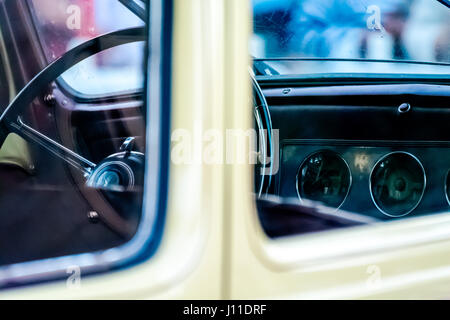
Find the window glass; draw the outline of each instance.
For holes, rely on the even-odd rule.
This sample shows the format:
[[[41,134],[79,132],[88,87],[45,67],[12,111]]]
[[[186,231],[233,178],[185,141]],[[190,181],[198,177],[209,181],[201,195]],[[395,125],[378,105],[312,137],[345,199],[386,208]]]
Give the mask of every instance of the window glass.
[[[152,212],[149,218],[142,212],[145,167],[146,123],[142,95],[128,95],[118,98],[96,99],[81,103],[55,81],[60,74],[68,85],[82,93],[91,94],[126,91],[132,88],[144,88],[145,70],[141,67],[148,36],[140,32],[132,33],[131,28],[144,24],[118,1],[94,0],[60,1],[30,0],[26,2],[8,1],[2,4],[0,27],[5,43],[5,53],[12,80],[21,89],[8,109],[2,115],[0,144],[0,287],[12,278],[19,282],[53,277],[55,272],[66,277],[64,268],[71,265],[91,271],[103,270],[142,252],[135,252],[152,241],[152,231],[159,216]],[[81,49],[77,45],[107,32],[129,28],[129,37],[111,38],[100,46]],[[67,28],[71,15],[77,8],[81,10],[81,25],[73,30]],[[91,56],[78,64],[64,52],[73,47],[80,56]],[[42,71],[42,46],[36,39],[36,29],[32,26],[36,26],[48,59],[48,66]],[[0,93],[5,89],[1,62],[0,64]],[[145,236],[138,232],[145,221]],[[133,245],[138,235],[142,235],[138,245]],[[65,63],[51,64],[56,58]]]
[[[338,73],[355,72],[362,73],[392,73],[449,74],[449,68],[429,63],[450,63],[450,10],[438,1],[420,0],[252,0],[254,12],[254,33],[251,45],[251,53],[255,58],[274,59],[267,62],[280,74]],[[381,63],[386,60],[399,61],[412,61],[421,63]],[[354,59],[364,59],[366,63],[355,62]],[[280,61],[279,58],[291,58],[291,61]]]
[[[255,75],[252,79],[254,96],[254,127],[259,130],[257,152],[259,158],[255,166],[255,193],[260,221],[266,234],[273,238],[423,217],[435,214],[448,214],[450,202],[450,137],[447,133],[450,62],[450,8],[437,0],[253,0],[254,33],[249,47],[254,58]]]
[[[31,0],[36,23],[36,27],[46,56],[49,62],[53,61],[78,44],[102,34],[127,28],[143,26],[143,21],[127,9],[118,1],[92,0],[64,0],[60,1],[46,0]],[[80,95],[106,95],[128,91],[132,91],[142,88],[142,67],[144,47],[142,42],[137,42],[107,50],[76,65],[68,72],[64,74],[62,78],[69,87]]]

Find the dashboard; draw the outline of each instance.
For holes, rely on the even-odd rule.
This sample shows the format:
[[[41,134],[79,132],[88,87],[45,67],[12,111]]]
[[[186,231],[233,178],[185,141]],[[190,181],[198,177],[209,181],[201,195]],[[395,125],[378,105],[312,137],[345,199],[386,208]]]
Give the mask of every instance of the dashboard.
[[[273,178],[270,193],[278,198],[296,202],[299,206],[320,208],[320,212],[339,216],[342,212],[348,212],[376,221],[385,221],[450,211],[450,131],[448,125],[450,121],[450,110],[448,106],[449,86],[440,84],[420,84],[416,83],[345,85],[308,85],[259,81],[269,108],[273,129],[278,131],[278,170]],[[288,231],[278,231],[277,235],[301,233],[293,228]]]

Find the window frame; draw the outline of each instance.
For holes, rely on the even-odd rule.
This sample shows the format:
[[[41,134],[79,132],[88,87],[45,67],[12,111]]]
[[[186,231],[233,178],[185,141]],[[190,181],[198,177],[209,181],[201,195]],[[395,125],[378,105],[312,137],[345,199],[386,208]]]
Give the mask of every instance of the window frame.
[[[144,115],[147,121],[146,134],[146,150],[153,150],[150,154],[146,155],[145,166],[144,199],[141,221],[133,238],[124,244],[117,247],[100,251],[90,252],[0,266],[0,288],[6,289],[65,279],[70,276],[69,271],[74,266],[78,268],[83,277],[105,272],[132,267],[151,258],[158,248],[162,238],[167,201],[169,165],[170,113],[171,93],[172,27],[173,0],[152,0],[148,2],[147,9],[150,13],[147,18],[148,41],[145,47],[145,75]]]

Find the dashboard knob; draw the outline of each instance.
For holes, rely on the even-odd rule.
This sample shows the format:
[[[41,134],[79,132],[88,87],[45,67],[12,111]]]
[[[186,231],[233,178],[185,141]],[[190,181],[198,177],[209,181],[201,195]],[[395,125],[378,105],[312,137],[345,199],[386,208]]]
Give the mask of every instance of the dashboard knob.
[[[407,113],[411,110],[411,105],[408,103],[403,103],[398,107],[398,111],[400,114]]]

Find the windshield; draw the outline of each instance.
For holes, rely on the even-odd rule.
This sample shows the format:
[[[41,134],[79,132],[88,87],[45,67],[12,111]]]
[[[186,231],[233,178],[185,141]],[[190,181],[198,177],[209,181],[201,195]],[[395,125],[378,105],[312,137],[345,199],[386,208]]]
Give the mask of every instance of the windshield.
[[[264,69],[263,74],[271,74],[275,71],[282,74],[327,73],[384,73],[423,74],[450,74],[450,10],[437,0],[252,0],[254,12],[254,32],[250,46],[253,57],[263,60],[270,67]]]
[[[52,62],[74,47],[86,41],[102,34],[123,29],[143,26],[145,23],[118,1],[92,0],[60,0],[55,4],[55,0],[28,0],[33,15],[40,40],[48,63]],[[144,49],[144,42],[135,42],[104,51],[83,61],[71,68],[61,76],[64,82],[76,95],[91,96],[103,96],[142,89],[143,83],[142,65]]]

